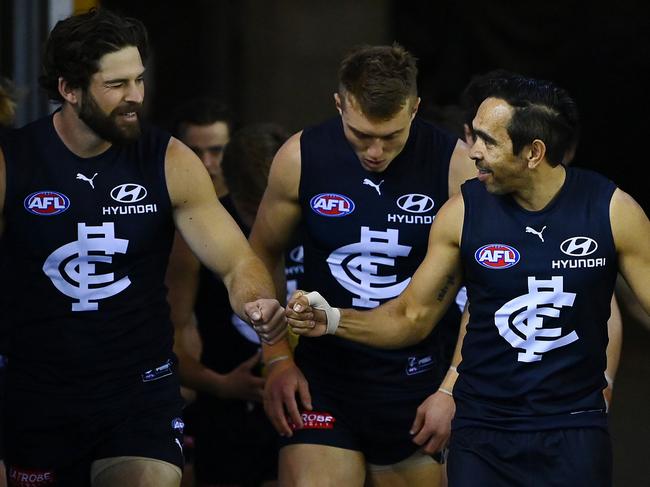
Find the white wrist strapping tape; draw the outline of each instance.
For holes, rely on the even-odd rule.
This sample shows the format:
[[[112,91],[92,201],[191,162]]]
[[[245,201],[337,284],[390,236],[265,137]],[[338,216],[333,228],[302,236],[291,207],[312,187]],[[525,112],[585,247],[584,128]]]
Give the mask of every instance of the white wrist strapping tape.
[[[340,319],[340,309],[331,307],[325,299],[320,293],[314,291],[305,295],[307,298],[310,306],[316,309],[322,310],[325,312],[327,319],[326,333],[334,335],[338,327]]]

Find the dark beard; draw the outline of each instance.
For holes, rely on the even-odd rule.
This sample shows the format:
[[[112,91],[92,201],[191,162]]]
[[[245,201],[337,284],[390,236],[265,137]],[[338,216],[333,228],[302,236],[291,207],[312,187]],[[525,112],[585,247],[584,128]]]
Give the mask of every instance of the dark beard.
[[[130,103],[117,108],[107,115],[101,110],[93,97],[87,90],[83,90],[81,107],[78,114],[79,118],[93,131],[101,138],[114,144],[121,145],[132,143],[138,139],[141,135],[140,122],[141,104]],[[139,118],[137,123],[120,126],[116,123],[116,119],[122,114],[128,112],[135,112]]]

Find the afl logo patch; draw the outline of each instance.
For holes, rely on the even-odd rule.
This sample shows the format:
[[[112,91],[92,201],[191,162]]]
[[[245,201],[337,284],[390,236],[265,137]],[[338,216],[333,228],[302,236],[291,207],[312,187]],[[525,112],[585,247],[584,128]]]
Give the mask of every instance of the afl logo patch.
[[[434,205],[434,200],[428,196],[423,194],[405,194],[397,199],[397,205],[403,210],[412,213],[424,213],[433,209]]]
[[[487,268],[496,269],[503,269],[511,267],[517,264],[520,259],[520,253],[513,247],[503,244],[488,244],[478,249],[475,253],[475,260],[481,265]]]
[[[332,193],[322,193],[313,197],[310,201],[310,205],[314,212],[320,215],[330,217],[339,217],[346,216],[354,211],[355,205],[351,199],[343,195]]]
[[[570,256],[577,256],[581,257],[589,255],[593,253],[597,250],[598,246],[597,242],[589,237],[580,236],[567,239],[561,243],[560,248],[562,252]]]
[[[143,200],[147,195],[147,189],[140,185],[133,183],[125,183],[127,184],[122,184],[115,187],[111,190],[110,195],[112,199],[121,203],[133,203]]]
[[[59,214],[67,210],[70,206],[70,201],[68,197],[61,193],[53,191],[39,191],[31,194],[24,199],[24,208],[31,213],[38,215],[51,216]]]

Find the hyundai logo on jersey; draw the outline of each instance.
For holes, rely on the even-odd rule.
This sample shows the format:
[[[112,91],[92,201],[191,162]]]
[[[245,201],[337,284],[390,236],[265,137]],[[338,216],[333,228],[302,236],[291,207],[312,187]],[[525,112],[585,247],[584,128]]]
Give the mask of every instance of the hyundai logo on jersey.
[[[143,200],[147,195],[147,189],[140,185],[133,183],[125,183],[127,184],[122,184],[115,187],[111,190],[110,195],[112,199],[121,203],[133,203]]]
[[[31,194],[24,199],[24,208],[31,213],[38,215],[51,216],[59,214],[67,210],[70,206],[70,202],[69,198],[61,193],[53,191],[38,191]]]
[[[513,247],[503,244],[488,244],[478,249],[475,253],[475,260],[481,265],[487,268],[496,269],[503,269],[511,267],[517,264],[520,259],[520,253]]]
[[[428,196],[423,194],[405,194],[397,199],[397,205],[403,210],[412,213],[424,213],[433,209],[434,205],[434,200]]]
[[[310,201],[311,208],[318,214],[329,217],[339,217],[346,216],[354,211],[355,205],[351,199],[343,195],[332,193],[322,193],[313,197]]]
[[[560,246],[561,251],[567,255],[583,257],[592,254],[597,250],[598,246],[596,241],[588,237],[581,236],[579,237],[573,237],[563,241]]]

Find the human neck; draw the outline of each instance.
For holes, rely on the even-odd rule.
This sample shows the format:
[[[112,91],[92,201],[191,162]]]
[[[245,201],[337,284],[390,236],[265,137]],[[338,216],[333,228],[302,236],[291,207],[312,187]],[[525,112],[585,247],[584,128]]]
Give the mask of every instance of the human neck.
[[[53,119],[54,127],[57,134],[68,149],[76,155],[83,158],[88,158],[96,156],[104,152],[110,148],[111,143],[101,138],[84,123],[70,105],[64,104],[61,110],[55,113]]]
[[[547,165],[541,167],[532,173],[530,179],[524,188],[513,193],[513,197],[516,203],[528,211],[540,211],[547,207],[558,195],[565,182],[566,176],[566,170],[564,166],[560,164],[554,167]]]

